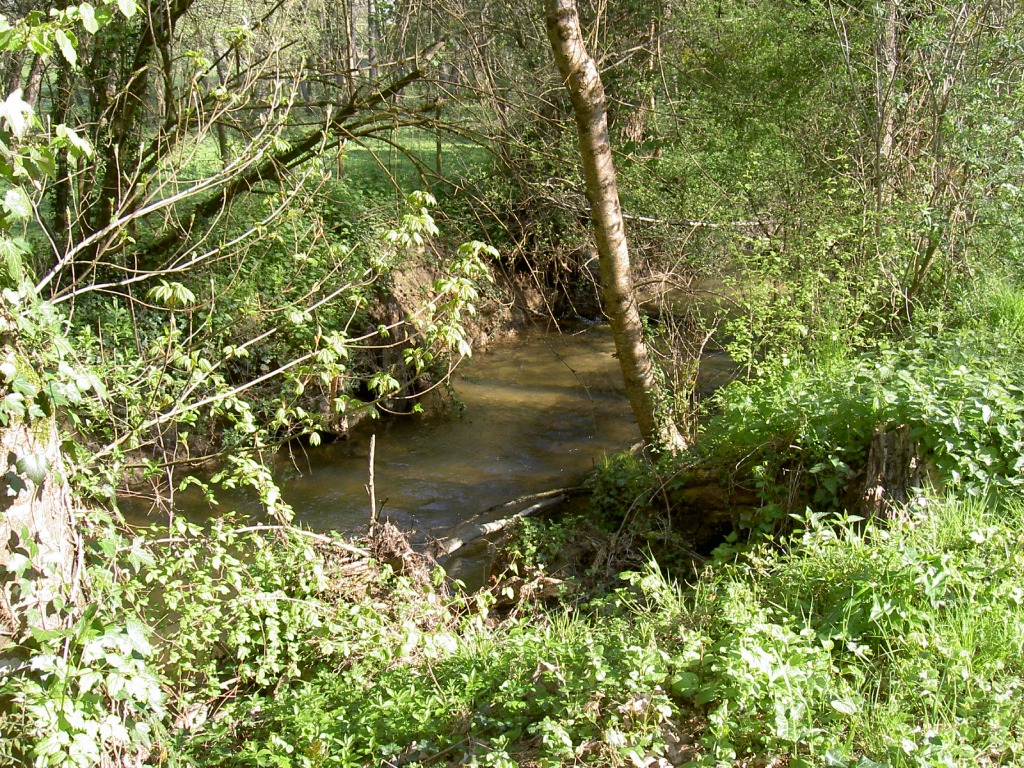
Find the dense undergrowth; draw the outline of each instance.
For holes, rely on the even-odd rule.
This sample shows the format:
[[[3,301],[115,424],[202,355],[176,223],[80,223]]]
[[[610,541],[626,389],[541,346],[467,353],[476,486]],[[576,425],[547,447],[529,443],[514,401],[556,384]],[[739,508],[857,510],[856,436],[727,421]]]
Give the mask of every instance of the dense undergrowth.
[[[555,765],[738,765],[927,766],[1024,765],[1019,701],[1024,693],[1024,505],[1018,495],[1024,461],[1019,333],[1024,312],[1013,282],[1006,279],[914,332],[845,347],[831,343],[761,356],[754,377],[731,383],[710,402],[702,436],[688,455],[612,460],[595,475],[590,519],[608,527],[603,534],[574,521],[525,525],[507,550],[510,569],[479,594],[464,594],[438,571],[430,585],[351,558],[352,549],[283,527],[262,531],[224,520],[204,531],[178,520],[168,529],[124,533],[99,513],[82,521],[89,608],[64,627],[30,632],[21,647],[27,674],[7,675],[0,686],[2,758],[15,763],[86,766],[113,759],[187,766]],[[875,433],[898,425],[908,428],[933,485],[887,522],[862,520],[845,512]],[[697,467],[751,488],[759,505],[707,559],[695,558],[664,532],[678,517],[673,505]],[[26,542],[6,568],[15,580],[30,579],[38,557]],[[582,531],[599,554],[568,567],[566,555]],[[561,596],[531,599],[521,583],[555,585]],[[69,398],[72,368],[46,390]]]
[[[475,86],[449,128],[398,128],[311,155],[289,174],[255,185],[194,231],[190,204],[144,219],[133,204],[97,217],[112,237],[98,252],[73,241],[108,204],[83,168],[115,179],[115,136],[86,140],[102,113],[62,125],[53,82],[39,112],[15,90],[1,105],[0,426],[62,435],[60,446],[14,446],[5,477],[9,494],[68,481],[76,497],[66,525],[76,553],[60,588],[35,596],[33,585],[55,574],[32,531],[12,531],[3,562],[0,618],[27,617],[22,626],[0,625],[0,762],[43,767],[144,764],[193,766],[674,765],[1024,766],[1024,502],[1024,381],[1022,361],[1020,18],[1013,4],[893,9],[905,35],[887,93],[881,88],[883,4],[867,7],[724,2],[607,20],[611,38],[649,15],[676,26],[662,61],[645,62],[646,22],[608,69],[630,241],[641,288],[664,301],[650,319],[673,416],[691,414],[696,349],[721,343],[744,374],[705,404],[694,450],[681,456],[616,457],[596,472],[589,520],[524,525],[505,554],[515,573],[470,596],[444,581],[412,582],[347,545],[294,530],[265,459],[284,440],[343,432],[353,410],[391,409],[468,348],[464,324],[494,271],[506,272],[549,316],[591,290],[595,272],[569,125],[559,116],[549,72],[520,118],[499,102],[501,129],[489,126]],[[186,485],[253,487],[279,526],[252,527],[226,518],[202,530],[175,519],[165,529],[129,530],[110,512],[128,469],[168,495]],[[61,54],[76,69],[76,45],[108,24],[121,36],[137,8],[131,1],[70,7],[0,31],[20,70]],[[206,134],[129,187],[219,178],[227,159],[281,155],[305,133],[282,113],[254,143],[219,146]],[[914,446],[922,488],[887,521],[857,519],[875,435],[902,428]],[[747,493],[715,551],[696,552],[679,517],[695,475]],[[521,20],[498,3],[501,33],[481,36],[512,82],[534,79],[542,58],[501,38]],[[209,483],[179,475],[210,453],[226,462]],[[434,272],[402,302],[395,283],[403,269]],[[81,190],[77,224],[59,219],[70,182]],[[585,535],[598,556],[568,569],[565,557]],[[158,253],[173,221],[177,226],[180,250]],[[66,230],[68,251],[51,242],[52,224]],[[688,304],[685,316],[673,313],[674,291]],[[439,177],[422,192],[431,160]],[[203,181],[182,202],[205,197]]]
[[[67,626],[33,632],[21,648],[30,673],[4,677],[0,698],[15,705],[0,715],[5,760],[43,765],[92,765],[111,758],[186,766],[469,765],[742,765],[925,766],[1024,765],[1019,701],[1024,694],[1024,505],[1018,497],[1023,439],[1020,434],[1019,301],[1009,287],[949,326],[827,355],[762,359],[758,377],[723,389],[697,449],[683,457],[617,460],[597,474],[591,516],[633,537],[633,552],[615,569],[615,535],[597,536],[600,560],[567,568],[563,557],[584,524],[528,525],[509,546],[511,568],[529,585],[558,577],[561,597],[526,598],[499,574],[491,589],[469,596],[446,584],[440,570],[429,585],[351,559],[352,550],[290,529],[242,529],[226,520],[205,531],[177,521],[171,529],[118,533],[101,515],[84,522],[90,607]],[[693,466],[714,466],[754,485],[761,507],[699,568],[662,548],[639,569],[635,541],[658,541],[656,527],[672,520],[672,500]],[[941,491],[927,491],[889,522],[861,520],[842,511],[875,430],[907,424]],[[27,545],[7,567],[16,579],[30,579],[36,556]]]
[[[33,676],[9,677],[2,694],[27,705],[0,718],[7,758],[87,766],[112,749],[180,766],[557,765],[731,765],[930,766],[1024,765],[1024,664],[1024,506],[1017,494],[1021,450],[1015,304],[1003,296],[968,324],[870,352],[855,350],[812,367],[764,363],[763,378],[723,390],[705,443],[687,461],[724,466],[761,480],[762,518],[750,522],[699,567],[663,569],[651,555],[646,566],[605,578],[615,537],[601,539],[601,569],[567,568],[564,556],[584,524],[527,524],[508,546],[510,568],[487,590],[467,596],[435,574],[434,584],[416,583],[385,568],[354,568],[342,548],[289,530],[239,530],[226,521],[207,532],[184,525],[123,538],[97,520],[89,570],[95,605],[69,629],[34,636]],[[842,500],[874,429],[908,423],[946,493],[927,492],[888,522],[864,520],[842,512]],[[673,496],[664,461],[609,464],[593,487],[595,517],[620,526],[624,498],[654,510],[625,521],[635,541],[644,538],[639,526],[672,517],[660,504]],[[533,584],[557,576],[562,597],[512,600],[511,575]],[[799,467],[807,485],[782,482]]]
[[[227,552],[252,534],[219,534],[212,549],[182,530],[162,563],[139,561],[137,576],[175,575],[176,590],[189,595],[189,622],[159,641],[165,650],[154,652],[144,634],[100,632],[97,618],[78,631],[69,664],[54,659],[50,685],[63,678],[66,694],[98,693],[123,677],[127,689],[108,691],[129,708],[160,679],[181,730],[161,733],[155,742],[171,764],[203,766],[436,765],[594,765],[721,764],[788,756],[791,764],[870,766],[1015,765],[1024,761],[1019,701],[1024,692],[1024,505],[1008,498],[993,495],[965,501],[934,499],[887,528],[813,514],[802,515],[792,536],[714,558],[688,585],[674,581],[653,563],[601,594],[545,604],[494,605],[502,589],[466,596],[415,585],[384,570],[352,591],[298,538],[285,547],[248,538],[257,556],[243,565]],[[76,671],[77,655],[105,654],[110,669],[91,680]],[[130,671],[133,657],[155,654],[159,679]],[[131,601],[156,615],[170,606],[168,596],[139,600],[142,590]],[[229,586],[243,572],[245,591]],[[29,717],[24,734],[42,725]]]

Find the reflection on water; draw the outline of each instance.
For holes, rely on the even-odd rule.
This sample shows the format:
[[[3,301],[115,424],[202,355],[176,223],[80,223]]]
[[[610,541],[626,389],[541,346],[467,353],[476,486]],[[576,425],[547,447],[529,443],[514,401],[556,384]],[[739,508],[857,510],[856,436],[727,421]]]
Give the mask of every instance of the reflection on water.
[[[626,448],[640,439],[626,399],[610,332],[604,327],[573,335],[537,335],[474,357],[455,372],[452,380],[462,407],[424,416],[389,419],[362,425],[356,437],[312,450],[282,451],[274,467],[285,499],[293,506],[299,526],[357,536],[366,532],[369,523],[368,468],[370,434],[376,432],[375,491],[382,519],[390,519],[420,544],[430,537],[442,538],[457,525],[493,507],[525,495],[577,484],[602,457]],[[219,491],[220,506],[211,508],[195,490],[176,496],[175,511],[198,521],[231,510],[258,520],[264,519],[258,504],[242,494]],[[479,546],[458,551],[457,562],[448,562],[449,573],[475,585],[481,582],[488,558]],[[733,375],[734,365],[723,355],[709,355],[702,361],[699,388],[712,389]],[[153,522],[125,502],[123,511],[133,523]]]

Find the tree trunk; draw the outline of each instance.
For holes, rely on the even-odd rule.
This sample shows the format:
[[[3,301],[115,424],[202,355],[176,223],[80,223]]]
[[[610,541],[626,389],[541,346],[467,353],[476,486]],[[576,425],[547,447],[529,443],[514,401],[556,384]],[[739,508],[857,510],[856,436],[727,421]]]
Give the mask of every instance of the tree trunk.
[[[117,89],[109,99],[97,99],[105,108],[94,116],[109,126],[108,140],[95,148],[102,161],[102,170],[98,196],[90,208],[89,227],[94,233],[109,225],[117,212],[132,207],[138,191],[137,185],[143,173],[140,163],[143,128],[143,107],[147,102],[152,86],[153,73],[161,73],[161,63],[165,63],[164,74],[170,61],[168,47],[174,38],[177,23],[196,0],[167,0],[143,5],[148,14],[147,23],[142,25],[131,42],[119,45],[133,44],[135,48],[129,71],[114,71],[104,62],[92,74],[92,86],[97,95],[100,90],[110,87],[109,77],[119,78]],[[113,38],[98,49],[101,56],[110,56],[119,41]],[[112,237],[96,251],[100,255],[105,247],[114,247],[120,237]],[[169,92],[165,97],[165,104],[169,109],[174,101]],[[169,79],[164,83],[169,90]]]
[[[37,103],[42,84],[45,60],[41,55],[37,55],[33,61],[28,78],[25,89],[24,97],[25,101],[35,107]]]
[[[344,58],[344,80],[347,86],[347,90],[350,97],[355,91],[355,76],[357,68],[357,48],[354,18],[355,11],[352,0],[342,0],[340,5],[343,18]]]
[[[627,394],[644,442],[649,446],[661,442],[674,451],[684,446],[683,439],[670,419],[659,417],[657,402],[657,384],[645,341],[639,310],[633,288],[628,251],[608,131],[605,94],[596,64],[586,51],[580,28],[575,0],[545,0],[545,12],[548,34],[558,68],[572,101],[577,127],[586,189],[598,253],[605,308],[613,334]]]
[[[379,74],[378,65],[378,59],[379,31],[377,15],[379,11],[379,3],[374,0],[367,0],[367,58],[369,71],[369,75],[371,83],[376,83]]]
[[[895,91],[899,60],[899,0],[888,0],[883,6],[884,17],[882,33],[877,45],[876,68],[876,91],[875,98],[876,120],[875,180],[876,209],[880,210],[891,198],[894,171],[893,164],[895,133]]]
[[[25,55],[25,51],[16,51],[7,53],[6,65],[4,77],[4,96],[11,94],[16,90],[23,87],[23,70]]]
[[[5,493],[0,499],[0,605],[0,671],[11,662],[3,651],[12,640],[16,643],[29,627],[46,630],[58,628],[71,606],[81,603],[82,585],[70,492],[65,479],[56,427],[52,425],[31,427],[16,423],[0,432],[0,452],[3,458]],[[20,578],[5,569],[16,556],[28,556],[30,563]]]
[[[228,140],[227,129],[224,120],[215,115],[215,127],[219,152],[222,168],[226,168],[230,164],[231,160],[230,145]],[[218,79],[218,84],[223,87],[228,88],[229,75],[224,60],[224,56],[215,49],[213,51],[216,62],[216,68]]]
[[[868,453],[864,484],[860,494],[859,504],[854,507],[860,514],[893,520],[903,514],[907,505],[916,495],[914,490],[935,484],[930,477],[925,463],[907,425],[876,429]]]
[[[62,254],[71,247],[73,239],[71,229],[74,218],[71,213],[73,202],[73,181],[69,153],[65,147],[56,152],[56,176],[52,201],[51,226],[57,244]],[[71,101],[71,73],[67,64],[59,68],[56,79],[51,116],[52,124],[59,125],[67,122]]]

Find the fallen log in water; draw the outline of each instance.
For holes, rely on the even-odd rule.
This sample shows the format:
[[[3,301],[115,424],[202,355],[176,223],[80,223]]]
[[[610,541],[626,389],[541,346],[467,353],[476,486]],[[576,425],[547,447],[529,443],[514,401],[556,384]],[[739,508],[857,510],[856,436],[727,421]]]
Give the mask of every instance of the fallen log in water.
[[[531,516],[563,502],[570,497],[584,493],[586,489],[580,486],[570,488],[556,489],[517,498],[504,504],[492,507],[474,519],[457,527],[450,536],[432,542],[428,549],[431,556],[436,559],[448,556],[468,544],[484,536],[502,531],[519,519]],[[510,515],[481,523],[480,518],[490,513],[513,508],[522,505],[528,505]]]

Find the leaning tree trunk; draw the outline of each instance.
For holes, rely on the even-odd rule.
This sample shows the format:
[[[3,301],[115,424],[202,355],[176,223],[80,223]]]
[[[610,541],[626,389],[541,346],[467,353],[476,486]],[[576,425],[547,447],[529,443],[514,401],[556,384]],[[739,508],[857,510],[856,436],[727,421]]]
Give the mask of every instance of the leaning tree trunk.
[[[608,131],[605,92],[596,64],[587,52],[581,32],[575,0],[545,0],[546,25],[557,65],[573,104],[577,127],[586,189],[598,253],[605,308],[612,330],[628,397],[644,442],[649,445],[662,442],[674,450],[684,446],[682,438],[669,418],[659,419],[656,397],[657,384],[644,337],[640,314],[633,288],[628,251]]]

